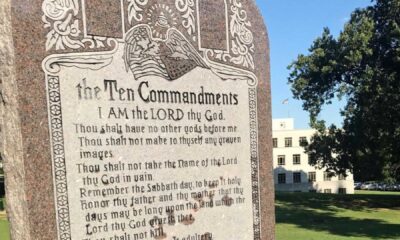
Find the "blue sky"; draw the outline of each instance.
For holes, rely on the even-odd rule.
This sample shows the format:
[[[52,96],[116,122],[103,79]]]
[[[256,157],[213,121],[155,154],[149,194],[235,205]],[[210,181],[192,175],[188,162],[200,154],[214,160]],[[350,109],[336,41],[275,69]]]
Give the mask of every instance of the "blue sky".
[[[332,33],[337,36],[350,16],[351,12],[357,8],[367,6],[371,4],[371,0],[255,0],[262,11],[269,32],[271,52],[271,66],[272,96],[273,118],[285,118],[289,116],[295,118],[295,128],[308,128],[309,119],[308,113],[302,110],[302,103],[292,98],[290,87],[287,83],[287,78],[289,74],[287,67],[300,53],[306,54],[314,39],[321,35],[324,27],[329,27]],[[341,124],[342,120],[338,110],[345,104],[342,102],[337,102],[330,106],[326,107],[320,117],[330,123]],[[281,102],[289,97],[289,104],[284,106]]]

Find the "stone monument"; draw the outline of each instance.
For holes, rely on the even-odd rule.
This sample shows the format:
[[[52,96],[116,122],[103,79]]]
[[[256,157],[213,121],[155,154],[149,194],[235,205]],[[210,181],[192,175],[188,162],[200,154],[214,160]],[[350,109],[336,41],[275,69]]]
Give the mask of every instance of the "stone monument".
[[[0,70],[2,85],[2,117],[8,210],[13,240],[129,240],[152,239],[187,240],[269,240],[274,239],[274,197],[271,154],[271,117],[268,37],[262,18],[253,0],[2,0],[0,4],[0,39],[1,53]]]

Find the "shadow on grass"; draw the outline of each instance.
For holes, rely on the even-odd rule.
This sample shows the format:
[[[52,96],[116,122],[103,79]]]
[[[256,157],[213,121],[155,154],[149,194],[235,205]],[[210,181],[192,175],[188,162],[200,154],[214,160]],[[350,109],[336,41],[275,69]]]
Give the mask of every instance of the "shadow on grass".
[[[391,209],[400,210],[400,195],[370,195],[366,194],[360,195],[343,195],[323,194],[301,193],[295,195],[288,193],[279,193],[278,196],[278,200],[284,202],[290,203],[294,203],[293,201],[294,199],[297,206],[303,206],[311,208],[329,210],[336,211],[330,208],[338,207],[350,210],[357,211],[370,211],[377,208],[384,208]]]
[[[374,239],[400,239],[400,224],[391,224],[381,220],[375,219],[360,219],[348,217],[337,216],[336,214],[347,209],[354,211],[356,216],[357,211],[370,212],[376,209],[386,208],[389,209],[400,209],[400,196],[383,195],[335,195],[295,193],[291,194],[287,193],[279,193],[277,196],[276,212],[277,216],[277,223],[282,223],[293,224],[305,229],[320,231],[326,231],[332,234],[340,236],[367,237]]]

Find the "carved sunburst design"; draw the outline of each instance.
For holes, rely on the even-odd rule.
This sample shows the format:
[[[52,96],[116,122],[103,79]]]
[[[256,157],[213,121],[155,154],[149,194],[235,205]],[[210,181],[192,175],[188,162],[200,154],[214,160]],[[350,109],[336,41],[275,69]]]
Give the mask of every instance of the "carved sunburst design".
[[[170,7],[164,4],[155,4],[149,8],[147,15],[147,19],[148,23],[151,28],[153,36],[153,37],[161,39],[165,39],[168,29],[176,25],[177,25],[177,17],[173,11]]]

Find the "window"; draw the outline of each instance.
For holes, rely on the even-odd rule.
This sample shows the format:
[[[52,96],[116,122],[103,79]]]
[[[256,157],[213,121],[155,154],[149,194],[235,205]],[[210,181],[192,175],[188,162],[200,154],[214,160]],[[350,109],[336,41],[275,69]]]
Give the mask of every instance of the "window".
[[[273,148],[277,148],[278,146],[278,139],[277,138],[273,138]]]
[[[292,139],[290,136],[289,138],[285,138],[285,147],[292,147]]]
[[[293,156],[293,164],[296,165],[302,164],[301,163],[300,154],[296,154],[294,155]]]
[[[316,189],[313,189],[309,190],[309,193],[317,193],[317,190]]]
[[[339,174],[339,180],[346,180],[346,176],[343,174]]]
[[[324,189],[324,193],[329,194],[333,193],[332,192],[331,189]]]
[[[300,137],[299,140],[299,146],[302,146],[303,147],[308,145],[308,142],[306,137]]]
[[[309,172],[308,175],[308,181],[311,182],[316,182],[316,172]]]
[[[332,177],[331,173],[327,172],[324,172],[324,181],[331,181],[331,177]]]
[[[316,161],[316,158],[314,153],[309,153],[308,156],[308,164],[311,165],[312,165],[312,163]]]
[[[339,188],[339,194],[346,194],[347,190],[346,192],[346,188]]]
[[[278,165],[281,165],[279,166],[285,165],[285,156],[283,155],[279,155],[278,158]]]
[[[300,172],[297,172],[293,173],[293,183],[301,183],[301,173]]]
[[[286,182],[286,174],[284,173],[280,174],[278,174],[278,184],[285,184]]]

